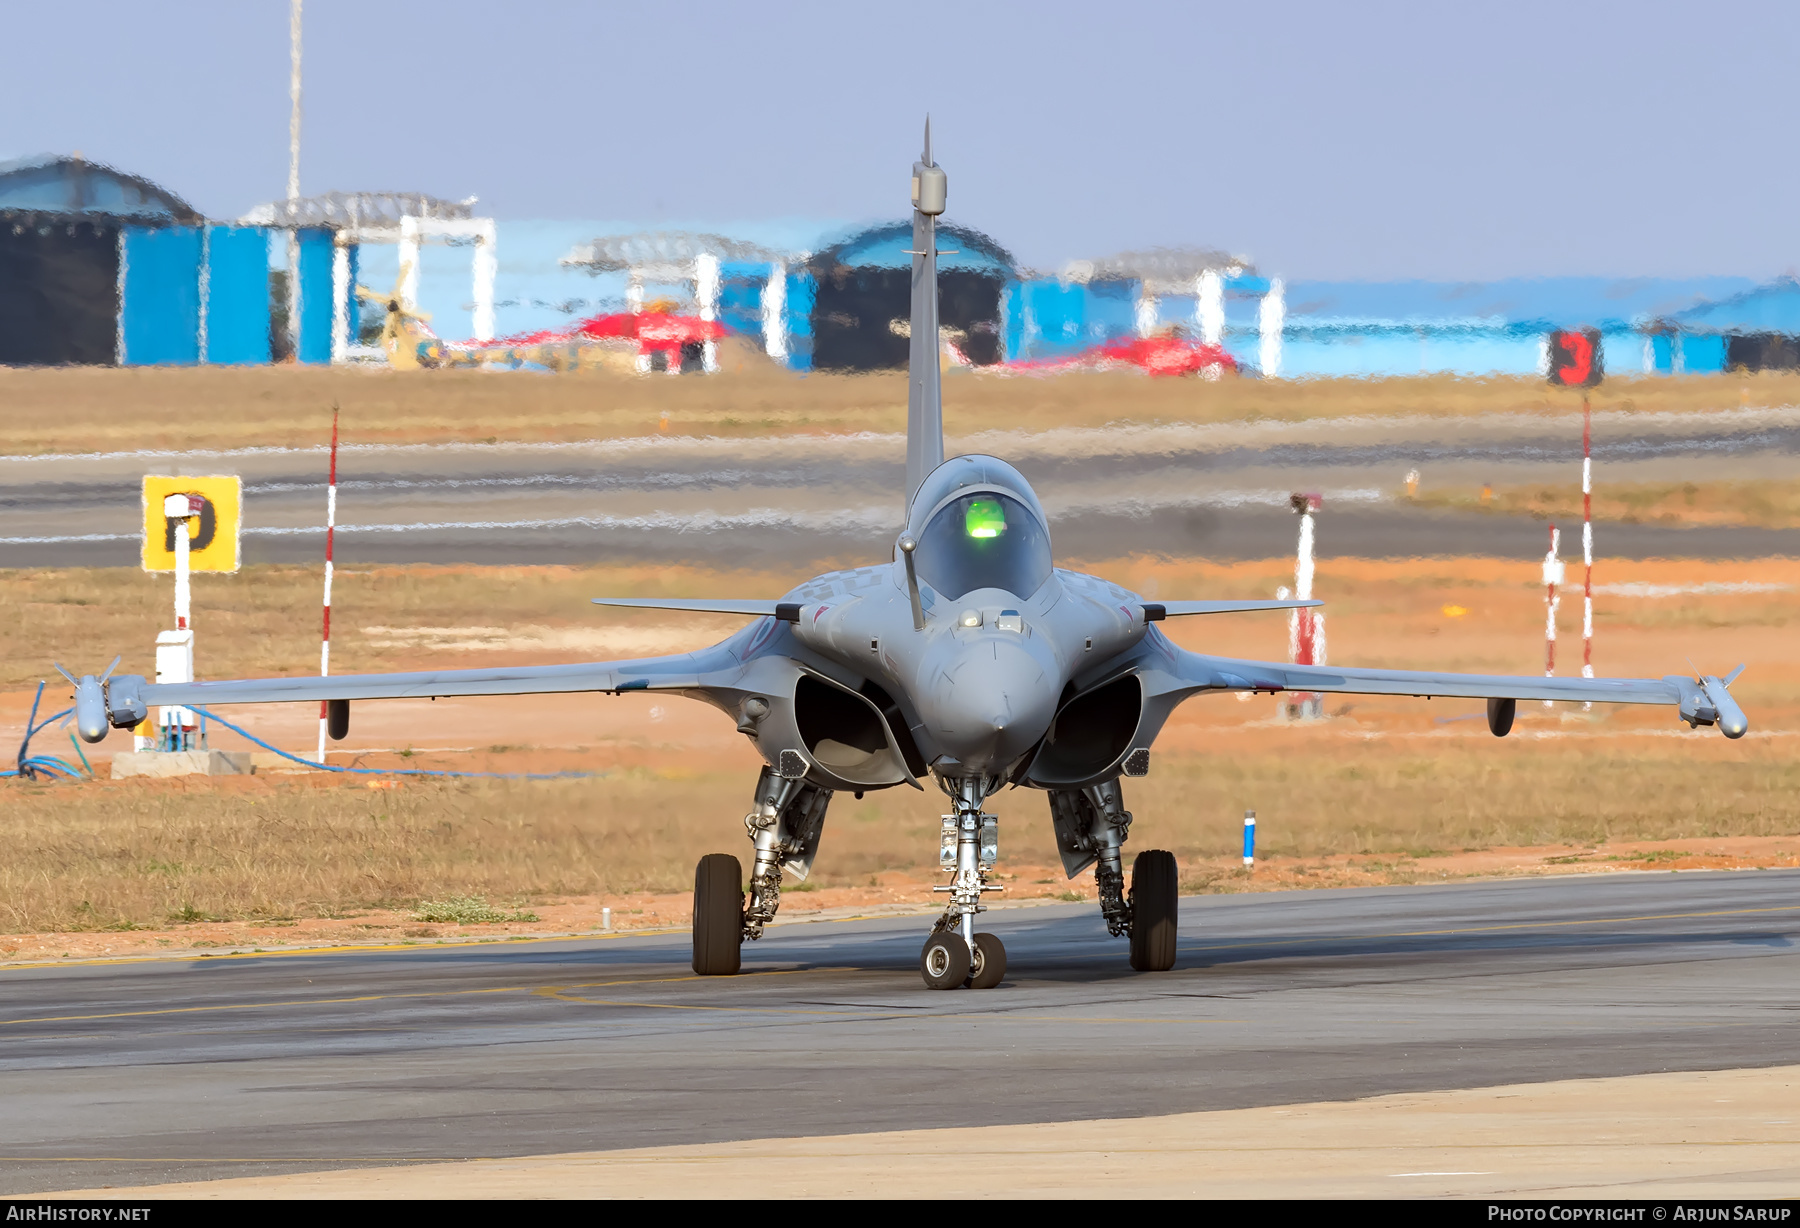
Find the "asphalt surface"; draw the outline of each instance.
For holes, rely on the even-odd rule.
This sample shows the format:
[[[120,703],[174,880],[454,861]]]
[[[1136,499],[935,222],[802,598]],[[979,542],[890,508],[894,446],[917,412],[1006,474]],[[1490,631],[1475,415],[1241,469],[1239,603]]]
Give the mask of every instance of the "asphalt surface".
[[[345,563],[573,563],[663,561],[762,566],[887,557],[899,526],[905,440],[886,435],[745,440],[660,438],[557,444],[351,446],[341,455],[337,557]],[[1322,553],[1370,558],[1481,554],[1530,560],[1543,557],[1545,525],[1528,517],[1427,512],[1395,499],[1408,470],[1420,470],[1426,490],[1580,480],[1580,424],[1505,416],[1491,420],[1411,419],[997,433],[954,443],[1014,460],[1044,499],[1059,556],[1079,558],[1146,552],[1231,560],[1279,556],[1292,551],[1291,491],[1323,492]],[[322,450],[248,449],[233,452],[0,458],[0,567],[132,566],[139,557],[141,476],[148,473],[240,474],[245,482],[244,561],[315,563],[322,557],[326,458]],[[1767,409],[1687,415],[1602,415],[1596,418],[1594,460],[1598,483],[1791,479],[1800,449],[1800,410]],[[1603,524],[1599,544],[1603,557],[1762,557],[1800,553],[1800,531]]]
[[[1144,1115],[1592,1076],[1800,1063],[1800,870],[1569,877],[1467,885],[1203,897],[1184,900],[1179,963],[1170,974],[1134,975],[1090,904],[995,910],[987,920],[1009,947],[1008,980],[993,991],[928,992],[915,971],[925,917],[785,925],[748,948],[743,977],[692,978],[684,934],[0,970],[0,1193],[344,1167],[358,1162],[532,1154],[747,1138]]]

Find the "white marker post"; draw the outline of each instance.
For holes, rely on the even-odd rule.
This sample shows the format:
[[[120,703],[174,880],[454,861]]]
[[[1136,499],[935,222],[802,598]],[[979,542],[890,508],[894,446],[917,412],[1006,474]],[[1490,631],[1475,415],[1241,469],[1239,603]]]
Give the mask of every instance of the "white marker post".
[[[1583,547],[1585,574],[1584,579],[1583,660],[1582,677],[1594,678],[1592,660],[1593,613],[1592,590],[1593,540],[1591,521],[1591,409],[1589,397],[1583,393],[1583,464],[1582,479],[1583,501]],[[1583,704],[1583,710],[1591,710],[1593,704],[1589,701]]]
[[[765,353],[772,359],[785,366],[788,356],[788,344],[786,322],[786,297],[787,267],[784,262],[777,261],[772,264],[761,298],[762,321]]]
[[[1564,580],[1564,567],[1558,557],[1561,536],[1556,526],[1550,525],[1549,530],[1549,550],[1543,563],[1543,578],[1546,588],[1546,678],[1554,677],[1556,629],[1556,616],[1559,603],[1558,587]],[[1553,701],[1547,700],[1542,702],[1547,710],[1553,707]]]
[[[1259,362],[1262,377],[1266,379],[1279,378],[1285,320],[1284,283],[1281,278],[1273,278],[1260,302],[1259,317]]]
[[[338,411],[334,409],[333,425],[329,467],[322,623],[322,640],[320,664],[321,677],[329,677],[331,595],[334,564],[333,559],[336,495],[336,469],[338,446]],[[320,706],[317,762],[323,766],[326,761],[328,730],[328,700],[321,700]]]
[[[710,323],[717,319],[721,287],[721,261],[715,253],[703,252],[696,257],[695,268],[696,298],[701,320]],[[719,366],[716,341],[709,338],[703,344],[703,370],[709,374],[718,372]],[[679,374],[680,363],[678,354],[674,369]]]
[[[191,519],[201,514],[205,500],[188,494],[170,494],[163,500],[163,514],[170,526],[174,549],[174,598],[175,630],[158,634],[156,653],[156,679],[158,683],[187,683],[193,681],[193,632],[191,626],[191,598],[190,565]],[[185,707],[166,706],[159,708],[158,721],[159,729],[158,750],[173,751],[192,749],[190,743],[195,721],[193,712]]]
[[[1209,346],[1222,346],[1225,321],[1223,279],[1217,270],[1207,270],[1199,276],[1196,286],[1196,322],[1200,330],[1202,344]],[[1214,363],[1204,368],[1201,375],[1208,380],[1218,380],[1222,375],[1221,365]]]
[[[1147,338],[1155,334],[1160,314],[1160,300],[1146,289],[1140,288],[1140,292],[1135,304],[1134,315],[1134,328],[1137,336]]]

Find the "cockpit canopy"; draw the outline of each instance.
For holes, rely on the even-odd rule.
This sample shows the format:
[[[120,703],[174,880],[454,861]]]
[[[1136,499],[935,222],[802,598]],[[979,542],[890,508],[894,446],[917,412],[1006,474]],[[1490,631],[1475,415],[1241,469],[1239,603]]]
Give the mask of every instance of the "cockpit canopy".
[[[1004,462],[988,456],[961,456],[946,462],[924,480],[913,504],[908,527],[918,544],[915,556],[920,580],[951,601],[977,589],[998,588],[1022,598],[1029,597],[1049,578],[1052,568],[1051,544],[1042,507],[1021,474]]]

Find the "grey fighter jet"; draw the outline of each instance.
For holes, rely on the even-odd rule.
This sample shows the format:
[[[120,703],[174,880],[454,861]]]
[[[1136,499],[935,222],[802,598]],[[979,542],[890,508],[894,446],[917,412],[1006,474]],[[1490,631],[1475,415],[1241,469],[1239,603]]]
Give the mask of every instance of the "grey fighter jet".
[[[1507,734],[1519,699],[1672,705],[1689,726],[1716,724],[1728,738],[1742,737],[1747,719],[1727,690],[1731,678],[1591,679],[1473,675],[1297,665],[1211,656],[1178,648],[1154,624],[1171,617],[1291,609],[1319,602],[1239,600],[1149,601],[1105,579],[1055,567],[1047,516],[1028,482],[1006,461],[982,454],[944,458],[939,380],[936,224],[946,204],[946,174],[932,159],[928,126],[923,155],[912,167],[913,265],[905,522],[888,563],[823,574],[775,600],[595,599],[602,605],[742,614],[752,621],[722,643],[694,653],[595,664],[156,684],[137,676],[75,678],[78,732],[90,742],[143,721],[152,706],[328,701],[330,733],[345,736],[351,702],[386,698],[584,692],[675,692],[722,710],[765,758],[745,823],[755,851],[746,892],[737,857],[713,853],[696,867],[692,967],[702,975],[737,973],[743,940],[756,940],[777,913],[784,874],[803,880],[812,868],[832,796],[932,782],[949,797],[939,848],[947,903],[921,950],[921,975],[931,988],[991,987],[1003,980],[1006,953],[997,937],[975,929],[998,857],[998,820],[983,807],[1005,785],[1043,790],[1066,873],[1095,867],[1101,912],[1112,935],[1128,938],[1131,967],[1147,972],[1171,969],[1176,957],[1178,866],[1169,851],[1139,852],[1127,883],[1122,852],[1132,823],[1120,779],[1148,774],[1155,737],[1177,704],[1199,693],[1296,691],[1485,698],[1491,732]]]

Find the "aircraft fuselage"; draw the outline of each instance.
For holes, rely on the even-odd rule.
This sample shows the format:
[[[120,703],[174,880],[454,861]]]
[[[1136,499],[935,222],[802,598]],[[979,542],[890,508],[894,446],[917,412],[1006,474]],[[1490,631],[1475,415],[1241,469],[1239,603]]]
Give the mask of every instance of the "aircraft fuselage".
[[[924,758],[941,776],[1003,775],[1044,738],[1068,689],[1104,675],[1109,663],[1142,640],[1147,630],[1139,597],[1094,576],[1058,569],[1034,592],[1025,597],[997,588],[976,589],[952,600],[921,586],[926,626],[914,628],[904,566],[899,560],[887,565],[826,574],[787,595],[801,608],[792,633],[802,645],[853,672],[872,679],[900,703]]]

